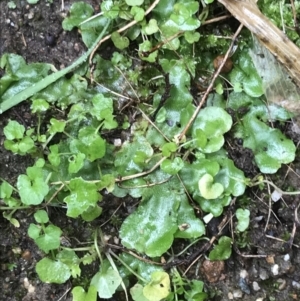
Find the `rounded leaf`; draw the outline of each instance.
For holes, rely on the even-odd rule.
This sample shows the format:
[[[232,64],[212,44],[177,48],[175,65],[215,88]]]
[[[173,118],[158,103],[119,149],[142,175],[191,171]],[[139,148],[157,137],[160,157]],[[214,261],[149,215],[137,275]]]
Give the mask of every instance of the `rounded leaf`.
[[[214,178],[209,174],[204,174],[200,179],[198,183],[199,189],[202,196],[206,199],[215,199],[221,196],[224,190],[224,187],[219,183],[212,183],[214,182]]]
[[[10,120],[7,125],[8,126],[5,126],[3,131],[4,133],[4,134],[8,140],[19,139],[23,138],[24,133],[25,131],[25,127],[17,122],[18,121]]]
[[[33,179],[32,180],[26,175],[19,175],[17,182],[17,188],[18,188],[22,203],[26,205],[38,205],[43,202],[44,197],[48,194],[49,188],[47,184],[48,183],[45,183],[43,179],[39,178]]]
[[[111,38],[116,48],[122,50],[128,47],[129,45],[129,39],[126,37],[121,36],[120,33],[116,32],[114,32],[111,34]]]
[[[41,210],[37,211],[34,215],[34,217],[37,223],[47,223],[49,222],[49,218],[47,212],[44,210]]]
[[[141,253],[145,253],[151,257],[155,257],[160,256],[170,248],[173,242],[174,234],[178,230],[177,212],[179,205],[179,197],[174,194],[175,188],[170,188],[170,181],[167,184],[157,185],[154,190],[148,190],[151,195],[148,200],[144,193],[144,199],[140,206],[131,214],[126,218],[121,227],[120,232],[120,237],[124,246],[131,249],[135,249]]]
[[[173,175],[177,174],[183,167],[184,165],[184,163],[182,159],[178,157],[177,157],[173,160],[167,159],[163,161],[161,165],[161,169],[167,173]]]
[[[232,119],[230,115],[223,109],[219,107],[207,107],[201,110],[193,125],[192,130],[192,135],[193,139],[195,139],[197,147],[202,151],[206,153],[210,153],[218,151],[222,147],[224,143],[224,139],[223,135],[231,129],[232,125]]]
[[[169,295],[170,289],[170,280],[169,275],[165,272],[160,271],[156,271],[151,274],[151,282],[144,287],[143,291],[143,295],[150,301],[159,301],[165,298]]]
[[[36,271],[42,281],[46,283],[54,283],[61,284],[65,282],[69,279],[71,275],[69,267],[65,264],[59,261],[54,261],[48,258],[44,258],[36,264]]]
[[[65,19],[64,20],[62,24],[64,30],[68,30],[68,31],[72,30],[75,26],[79,26],[80,23],[90,17],[93,13],[93,9],[91,5],[81,1],[82,2],[77,2],[73,3],[70,9],[70,16]]]

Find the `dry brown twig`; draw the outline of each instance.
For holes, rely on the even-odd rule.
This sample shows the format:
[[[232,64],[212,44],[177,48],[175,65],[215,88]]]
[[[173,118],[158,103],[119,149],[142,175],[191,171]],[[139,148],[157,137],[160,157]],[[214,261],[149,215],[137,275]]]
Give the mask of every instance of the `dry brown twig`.
[[[256,4],[256,0],[217,0],[222,4],[223,4],[230,13],[246,27],[257,37],[261,44],[267,48],[287,70],[294,82],[300,87],[300,49],[278,28],[266,17],[261,12]]]

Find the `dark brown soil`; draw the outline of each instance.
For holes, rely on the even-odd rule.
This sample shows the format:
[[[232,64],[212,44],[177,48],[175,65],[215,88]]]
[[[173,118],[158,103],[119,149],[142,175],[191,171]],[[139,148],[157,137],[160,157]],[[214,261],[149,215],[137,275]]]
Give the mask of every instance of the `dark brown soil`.
[[[230,232],[230,227],[222,233],[235,238],[232,257],[224,265],[216,282],[210,283],[210,272],[202,270],[190,272],[189,277],[204,280],[211,296],[210,300],[244,300],[248,301],[275,300],[300,300],[300,237],[298,229],[297,207],[300,200],[298,196],[286,197],[272,205],[272,211],[270,211],[269,197],[256,188],[248,191],[248,199],[236,202],[247,202],[251,215],[251,222],[247,237]],[[24,0],[16,0],[17,9],[9,9],[6,1],[0,1],[0,56],[6,52],[15,53],[24,57],[27,62],[45,62],[54,64],[57,70],[67,66],[83,53],[85,48],[77,31],[67,32],[62,31],[61,23],[73,1],[64,0],[65,10],[61,9],[61,1],[54,0],[52,4],[42,0],[37,5],[30,5]],[[31,210],[24,212],[17,212],[15,217],[20,221],[20,228],[15,228],[0,214],[0,300],[13,301],[46,301],[73,300],[70,291],[72,285],[71,281],[61,285],[45,284],[39,280],[35,271],[35,264],[43,255],[27,235],[27,229],[33,219]],[[0,116],[0,177],[14,184],[17,176],[25,171],[32,163],[32,158],[14,155],[4,149],[3,127],[13,118],[27,127],[35,122],[26,103],[13,108]],[[51,221],[64,229],[68,229],[68,239],[71,245],[77,245],[71,237],[84,241],[91,239],[91,231],[89,225],[68,220],[64,214],[59,215],[60,209],[51,209]],[[250,177],[254,177],[258,172],[253,164],[252,152],[243,148],[238,141],[231,141],[229,136],[227,150],[237,166]],[[273,180],[281,189],[300,188],[300,161],[299,157],[288,167],[284,167]],[[101,221],[96,221],[100,225],[119,206],[120,201],[116,199],[108,199],[102,203],[105,213]],[[117,235],[117,230],[114,225],[108,224],[103,230],[107,234]],[[99,11],[99,0],[84,0],[93,6],[96,12]],[[286,134],[292,136],[295,143],[299,143],[299,137],[289,130],[285,129]],[[97,271],[97,266],[89,266],[89,271],[85,270],[82,272],[92,274]],[[215,235],[212,222],[207,230],[210,235]],[[221,223],[221,219],[215,219],[216,227]],[[230,211],[223,214],[230,216]]]

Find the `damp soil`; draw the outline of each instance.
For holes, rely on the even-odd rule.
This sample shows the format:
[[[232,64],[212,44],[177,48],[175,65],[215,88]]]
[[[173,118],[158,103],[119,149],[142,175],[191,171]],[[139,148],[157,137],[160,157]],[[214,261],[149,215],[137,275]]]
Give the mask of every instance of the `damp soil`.
[[[300,300],[300,235],[298,229],[298,218],[297,207],[300,201],[299,196],[285,197],[274,204],[269,204],[269,197],[257,188],[247,191],[250,201],[251,223],[247,236],[236,236],[228,225],[221,233],[234,238],[233,251],[230,259],[217,265],[205,261],[205,251],[187,275],[190,279],[202,279],[210,296],[209,300],[244,300],[248,301],[277,300]],[[13,9],[8,8],[7,1],[0,1],[0,55],[6,52],[20,54],[28,62],[45,62],[53,64],[58,70],[67,66],[82,54],[85,48],[77,31],[67,32],[62,30],[61,23],[73,1],[64,0],[64,9],[61,1],[40,1],[35,5],[30,5],[25,1],[15,0],[17,8]],[[98,270],[97,263],[83,267],[82,276],[74,282],[69,281],[62,285],[46,284],[40,281],[35,271],[35,264],[44,256],[27,235],[28,226],[33,220],[33,213],[29,210],[16,212],[15,217],[19,220],[21,227],[15,228],[0,214],[0,300],[13,301],[72,300],[71,289],[74,285],[83,283]],[[122,201],[107,194],[102,202],[103,212],[100,219],[89,224],[66,218],[65,212],[60,208],[49,208],[50,220],[62,229],[67,236],[63,238],[65,245],[74,247],[83,241],[91,241],[94,227],[100,226],[104,222],[121,206],[113,222],[108,223],[102,228],[104,235],[118,236],[118,226],[138,202],[134,200]],[[25,172],[26,168],[33,163],[32,158],[15,155],[5,150],[3,143],[4,139],[3,130],[9,119],[16,120],[27,128],[35,123],[28,104],[24,103],[0,115],[0,177],[11,183],[15,183],[18,175]],[[242,142],[227,137],[226,149],[236,166],[244,171],[247,176],[253,177],[259,173],[254,164],[251,151],[242,147]],[[299,156],[289,167],[285,166],[271,180],[283,189],[300,188],[300,161]],[[224,218],[229,218],[235,209],[234,204],[225,210],[222,217],[213,219],[207,228],[207,237],[212,238],[217,235]],[[187,267],[192,256],[207,246],[199,244],[193,248],[187,256],[179,259],[184,263],[177,268],[184,270]],[[287,125],[282,131],[299,145],[299,135],[292,132],[292,127]],[[99,12],[99,1],[85,0],[94,7],[95,12]],[[184,247],[184,242],[181,241],[174,247],[181,251]],[[120,295],[111,300],[124,300],[124,296]]]

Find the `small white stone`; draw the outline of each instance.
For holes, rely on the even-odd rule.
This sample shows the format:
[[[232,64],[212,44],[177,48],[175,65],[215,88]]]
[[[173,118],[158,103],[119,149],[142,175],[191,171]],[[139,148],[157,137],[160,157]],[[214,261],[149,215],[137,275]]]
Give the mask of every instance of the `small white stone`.
[[[241,270],[240,273],[240,277],[245,279],[246,278],[248,277],[248,272],[245,270]]]
[[[300,283],[295,281],[292,281],[292,285],[294,288],[299,290],[300,288]]]
[[[256,299],[256,301],[263,301],[265,299],[263,298],[260,298]]]
[[[258,216],[253,219],[256,221],[261,221],[263,218],[263,216]]]
[[[243,294],[241,290],[237,289],[238,290],[234,290],[233,293],[233,297],[236,298],[242,298],[243,296]]]
[[[24,286],[27,290],[29,286],[30,285],[27,277],[25,277],[23,281]]]
[[[114,139],[114,146],[116,147],[118,147],[122,146],[122,140],[120,139]]]
[[[34,18],[34,12],[32,11],[31,10],[28,14],[28,19],[30,20]]]
[[[112,236],[110,235],[104,235],[103,238],[104,242],[108,243],[108,242]]]
[[[210,213],[206,215],[203,217],[203,220],[206,225],[207,224],[209,223],[214,216]]]
[[[23,281],[24,286],[28,291],[28,293],[33,293],[35,292],[35,288],[29,281],[27,277],[25,277]]]
[[[275,189],[271,195],[271,199],[272,197],[273,202],[277,202],[282,197],[282,193],[281,193],[276,190]]]
[[[17,248],[13,248],[12,251],[14,254],[21,254],[22,252],[21,248],[19,247],[15,247]]]
[[[28,291],[28,293],[34,293],[35,291],[35,287],[33,285],[29,284]]]
[[[278,264],[274,264],[271,268],[271,271],[273,274],[275,276],[279,274],[279,265]]]
[[[114,236],[113,238],[114,242],[114,244],[118,245],[120,243],[120,239],[118,237]]]
[[[259,291],[261,289],[259,285],[255,280],[252,284],[253,290],[255,291]]]
[[[285,255],[284,256],[284,261],[289,261],[290,260],[290,256],[291,255],[287,254]]]
[[[232,293],[230,291],[228,294],[228,298],[229,300],[233,300],[233,298],[234,298]]]

